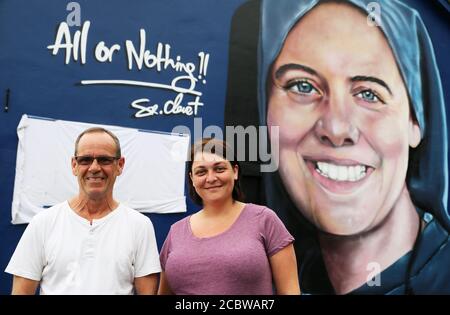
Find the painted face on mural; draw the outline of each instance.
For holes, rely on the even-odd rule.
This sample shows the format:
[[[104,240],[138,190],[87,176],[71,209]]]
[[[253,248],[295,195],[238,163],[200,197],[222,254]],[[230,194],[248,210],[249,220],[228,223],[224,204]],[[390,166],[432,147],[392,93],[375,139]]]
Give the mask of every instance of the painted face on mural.
[[[392,52],[381,30],[367,24],[366,16],[357,9],[347,4],[326,3],[320,5],[311,11],[292,28],[269,74],[267,122],[269,126],[280,126],[279,145],[280,175],[292,199],[303,214],[321,230],[335,235],[352,235],[371,230],[381,222],[395,205],[401,192],[405,187],[409,148],[418,146],[420,139],[420,129],[411,117],[407,92]]]

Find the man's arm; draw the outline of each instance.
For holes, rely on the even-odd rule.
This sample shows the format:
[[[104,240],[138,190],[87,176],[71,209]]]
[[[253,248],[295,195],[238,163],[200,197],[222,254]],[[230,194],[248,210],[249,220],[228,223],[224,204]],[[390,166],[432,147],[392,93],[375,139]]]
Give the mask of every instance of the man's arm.
[[[13,285],[11,294],[14,295],[34,295],[39,284],[39,281],[37,281],[29,279],[14,275],[13,280]]]
[[[158,281],[158,273],[154,273],[146,276],[140,277],[138,277],[134,279],[134,283],[136,294],[141,295],[154,295],[157,293]]]

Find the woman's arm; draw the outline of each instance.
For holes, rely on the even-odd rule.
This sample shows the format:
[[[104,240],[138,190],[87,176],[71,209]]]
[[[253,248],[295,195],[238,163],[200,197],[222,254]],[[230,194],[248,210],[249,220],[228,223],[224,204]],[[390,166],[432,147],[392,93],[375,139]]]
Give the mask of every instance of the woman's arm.
[[[270,257],[270,261],[272,272],[273,277],[275,284],[276,289],[276,293],[280,295],[295,295],[300,294],[299,281],[298,282],[297,264],[294,249],[292,243]]]
[[[160,280],[158,292],[158,295],[172,295],[174,294],[170,288],[164,271],[162,271],[160,275]]]

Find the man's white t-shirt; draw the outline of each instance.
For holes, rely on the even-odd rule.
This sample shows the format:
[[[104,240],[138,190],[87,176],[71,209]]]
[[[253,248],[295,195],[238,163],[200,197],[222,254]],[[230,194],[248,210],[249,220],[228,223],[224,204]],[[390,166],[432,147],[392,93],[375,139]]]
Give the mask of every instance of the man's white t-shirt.
[[[144,276],[161,271],[157,245],[153,226],[149,218],[135,210],[121,204],[113,211],[104,217],[93,221],[91,226],[89,221],[81,217],[73,211],[66,201],[41,212],[34,217],[26,229],[7,267],[5,272],[33,280],[40,281],[40,294],[133,294],[134,278]]]

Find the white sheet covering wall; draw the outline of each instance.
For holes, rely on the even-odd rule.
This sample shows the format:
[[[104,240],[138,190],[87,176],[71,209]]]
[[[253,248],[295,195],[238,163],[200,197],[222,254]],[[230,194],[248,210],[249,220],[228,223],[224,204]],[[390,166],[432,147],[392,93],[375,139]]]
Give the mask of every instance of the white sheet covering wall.
[[[16,171],[12,209],[12,224],[28,223],[34,215],[43,209],[70,198],[78,193],[77,178],[71,173],[71,158],[74,153],[74,144],[77,136],[85,129],[95,126],[101,126],[113,132],[121,142],[122,154],[125,158],[125,166],[122,175],[117,177],[114,192],[115,199],[141,212],[164,213],[186,212],[186,203],[184,191],[185,175],[185,165],[190,141],[188,135],[141,131],[136,129],[39,118],[27,115],[23,115],[17,129],[19,141],[17,155]]]

